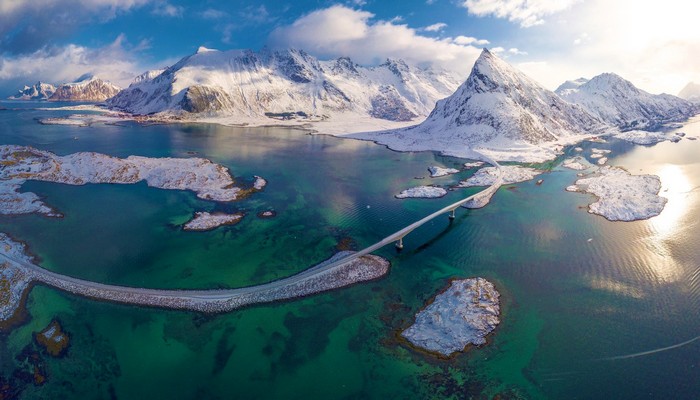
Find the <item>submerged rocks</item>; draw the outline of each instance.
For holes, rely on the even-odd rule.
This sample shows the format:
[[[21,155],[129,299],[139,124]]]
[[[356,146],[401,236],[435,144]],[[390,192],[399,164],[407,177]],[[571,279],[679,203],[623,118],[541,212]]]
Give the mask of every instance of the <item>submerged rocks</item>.
[[[70,343],[70,337],[63,329],[60,323],[54,319],[46,328],[34,335],[35,342],[42,348],[45,349],[48,354],[54,357],[59,357],[63,355],[67,349]]]
[[[432,353],[449,356],[456,352],[462,351],[469,345],[483,345],[486,341],[485,337],[500,323],[499,316],[500,311],[499,294],[492,283],[482,278],[471,278],[460,280],[454,280],[448,288],[434,298],[423,310],[416,314],[415,323],[401,333],[411,344]]]

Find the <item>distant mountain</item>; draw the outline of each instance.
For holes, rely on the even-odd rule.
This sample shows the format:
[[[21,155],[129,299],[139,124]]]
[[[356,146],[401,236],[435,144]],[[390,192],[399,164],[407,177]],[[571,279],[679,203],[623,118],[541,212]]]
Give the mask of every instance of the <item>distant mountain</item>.
[[[409,121],[428,114],[438,99],[449,96],[460,83],[458,75],[444,71],[410,66],[401,60],[389,60],[376,67],[359,66],[346,57],[328,61],[321,61],[300,50],[273,51],[266,48],[257,53],[249,50],[218,51],[201,47],[195,54],[186,57],[160,73],[152,72],[145,74],[108,102],[110,107],[136,114],[180,115],[194,118],[212,116],[236,117],[242,121],[253,120],[301,118],[331,119],[339,114],[393,121]]]
[[[568,101],[581,106],[604,121],[623,130],[640,129],[654,129],[665,123],[672,122],[680,122],[695,114],[698,110],[696,106],[686,100],[667,94],[653,95],[637,88],[630,82],[615,74],[609,73],[604,73],[593,78],[575,88],[567,87],[558,89],[557,93]]]
[[[419,125],[408,128],[377,133],[359,133],[350,137],[375,140],[397,150],[437,150],[447,154],[468,156],[468,149],[478,149],[500,160],[541,160],[555,157],[552,150],[556,144],[571,142],[585,134],[592,135],[604,132],[607,128],[600,120],[578,106],[568,103],[527,76],[488,51],[484,49],[474,66],[468,78],[453,95],[439,101],[427,119]]]
[[[556,89],[555,92],[560,95],[572,92],[578,90],[579,87],[589,81],[588,79],[582,77],[574,80],[569,80],[565,82]]]
[[[84,76],[83,79],[76,82],[63,84],[58,86],[52,96],[49,97],[48,101],[76,101],[99,102],[104,101],[116,95],[122,89],[117,86],[101,79],[90,76]]]
[[[25,85],[23,89],[19,90],[17,94],[9,97],[9,99],[16,100],[47,100],[55,92],[56,88],[52,85],[47,83],[38,82],[30,87]]]
[[[700,103],[700,84],[698,84],[693,82],[689,82],[681,91],[678,95],[678,97],[696,103]]]

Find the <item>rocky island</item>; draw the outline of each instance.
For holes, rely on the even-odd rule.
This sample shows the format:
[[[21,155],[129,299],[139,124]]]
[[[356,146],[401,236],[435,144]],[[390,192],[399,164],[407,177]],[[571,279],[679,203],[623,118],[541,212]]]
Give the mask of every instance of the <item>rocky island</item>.
[[[499,323],[500,306],[499,301],[499,294],[492,283],[482,278],[471,278],[452,281],[449,287],[432,299],[426,307],[416,315],[414,324],[401,333],[412,345],[432,353],[447,357],[456,352],[463,351],[469,345],[483,345],[486,341],[485,337],[494,330]]]
[[[196,212],[194,218],[183,225],[183,230],[190,231],[208,231],[224,225],[235,225],[243,218],[244,214],[242,213],[228,214],[222,213]]]
[[[150,186],[163,189],[184,190],[194,191],[200,199],[226,202],[237,200],[254,191],[262,189],[266,183],[264,179],[257,177],[252,189],[243,189],[237,186],[226,167],[202,158],[154,158],[131,156],[123,159],[103,154],[91,152],[84,152],[61,156],[26,146],[0,145],[0,214],[23,214],[35,212],[54,217],[62,215],[45,204],[33,193],[20,193],[19,189],[26,180],[46,181],[74,185],[82,185],[90,183],[106,183],[129,184],[144,181]]]
[[[414,198],[439,198],[444,196],[448,193],[444,188],[433,186],[419,186],[404,190],[395,196],[397,199]]]
[[[658,195],[661,188],[660,178],[653,175],[632,175],[622,168],[606,166],[600,169],[595,175],[577,180],[575,184],[566,188],[567,191],[574,192],[578,191],[592,194],[598,197],[597,201],[589,205],[589,212],[600,215],[611,221],[631,221],[650,218],[659,215],[664,209],[667,199]]]

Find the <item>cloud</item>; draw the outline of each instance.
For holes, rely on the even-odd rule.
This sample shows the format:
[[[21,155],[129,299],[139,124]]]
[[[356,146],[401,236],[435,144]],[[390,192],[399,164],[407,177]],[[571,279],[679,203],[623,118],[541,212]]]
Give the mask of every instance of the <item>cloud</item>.
[[[153,0],[93,0],[89,1],[71,0],[3,0],[0,3],[0,55],[33,53],[47,45],[70,36],[78,27],[82,27],[96,20],[106,21],[115,17],[119,14],[141,7]]]
[[[510,21],[517,22],[523,27],[528,27],[543,24],[545,17],[565,10],[582,0],[465,0],[460,4],[468,9],[469,13],[476,16],[493,16],[499,18],[506,18]]]
[[[436,23],[422,28],[421,30],[431,32],[438,32],[447,27],[446,23],[439,22],[441,23]]]
[[[61,47],[46,47],[31,53],[3,59],[0,63],[0,86],[6,87],[40,80],[55,83],[69,82],[84,74],[90,74],[113,82],[121,86],[127,86],[134,76],[142,72],[147,68],[137,61],[139,50],[148,44],[143,41],[134,46],[128,44],[125,34],[120,34],[113,42],[106,46],[99,48],[89,48],[73,44]]]
[[[152,10],[152,14],[160,16],[169,17],[182,17],[184,12],[184,7],[180,6],[173,5],[166,2],[162,2],[157,4]]]
[[[220,19],[225,17],[229,15],[225,12],[220,10],[212,9],[214,8],[210,8],[203,11],[199,14],[202,18],[211,20]]]
[[[293,48],[304,49],[320,57],[331,57],[348,56],[363,64],[374,64],[388,57],[401,58],[414,63],[426,65],[434,64],[462,72],[468,71],[479,54],[480,50],[468,44],[455,43],[453,38],[436,39],[420,35],[417,30],[391,21],[373,20],[374,15],[366,11],[352,9],[339,4],[328,8],[317,10],[299,18],[290,25],[276,28],[270,35],[268,42],[272,47]]]
[[[454,38],[453,41],[455,44],[467,46],[466,45],[484,46],[489,44],[491,43],[487,40],[474,38],[475,37],[461,36],[461,35]]]

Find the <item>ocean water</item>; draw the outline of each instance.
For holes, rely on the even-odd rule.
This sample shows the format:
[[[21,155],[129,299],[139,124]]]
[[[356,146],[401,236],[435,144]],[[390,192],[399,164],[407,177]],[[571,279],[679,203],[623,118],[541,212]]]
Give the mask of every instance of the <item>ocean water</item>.
[[[532,181],[501,188],[487,207],[479,210],[458,210],[456,221],[437,219],[406,237],[400,254],[390,246],[376,253],[391,260],[391,272],[380,280],[302,299],[212,315],[119,305],[85,299],[37,285],[27,300],[28,320],[8,332],[0,333],[0,376],[9,377],[21,364],[16,358],[40,330],[57,318],[72,338],[64,358],[43,357],[47,378],[43,385],[24,385],[19,398],[406,399],[444,398],[587,399],[697,399],[700,392],[700,340],[663,350],[700,336],[700,140],[643,147],[623,142],[583,143],[585,156],[591,147],[612,149],[609,164],[623,166],[631,172],[659,174],[668,203],[661,215],[646,221],[610,222],[586,211],[593,196],[563,191],[576,180],[576,172],[548,162],[541,186]],[[0,230],[26,243],[46,269],[101,282],[155,288],[213,288],[251,285],[290,275],[332,256],[341,242],[364,247],[443,206],[480,189],[457,189],[441,199],[398,200],[392,196],[409,187],[424,184],[450,185],[469,176],[472,171],[430,180],[426,167],[433,164],[455,167],[466,161],[430,153],[397,153],[373,143],[340,139],[287,128],[238,128],[199,124],[141,126],[133,123],[84,127],[39,125],[35,119],[75,112],[32,109],[45,103],[2,103],[13,110],[0,110],[0,144],[28,145],[62,154],[91,150],[117,156],[203,156],[228,167],[237,180],[250,181],[258,174],[270,181],[264,191],[239,202],[223,204],[198,200],[193,193],[148,188],[145,184],[72,186],[33,181],[23,185],[66,215],[62,220],[33,215],[0,216]],[[407,348],[398,334],[412,323],[413,315],[451,279],[482,276],[494,282],[502,296],[502,322],[484,347],[474,348],[449,360],[439,360]],[[208,232],[183,232],[181,226],[196,210],[245,211],[242,223]],[[680,129],[700,137],[700,121]],[[277,218],[259,219],[256,212],[275,209]]]

